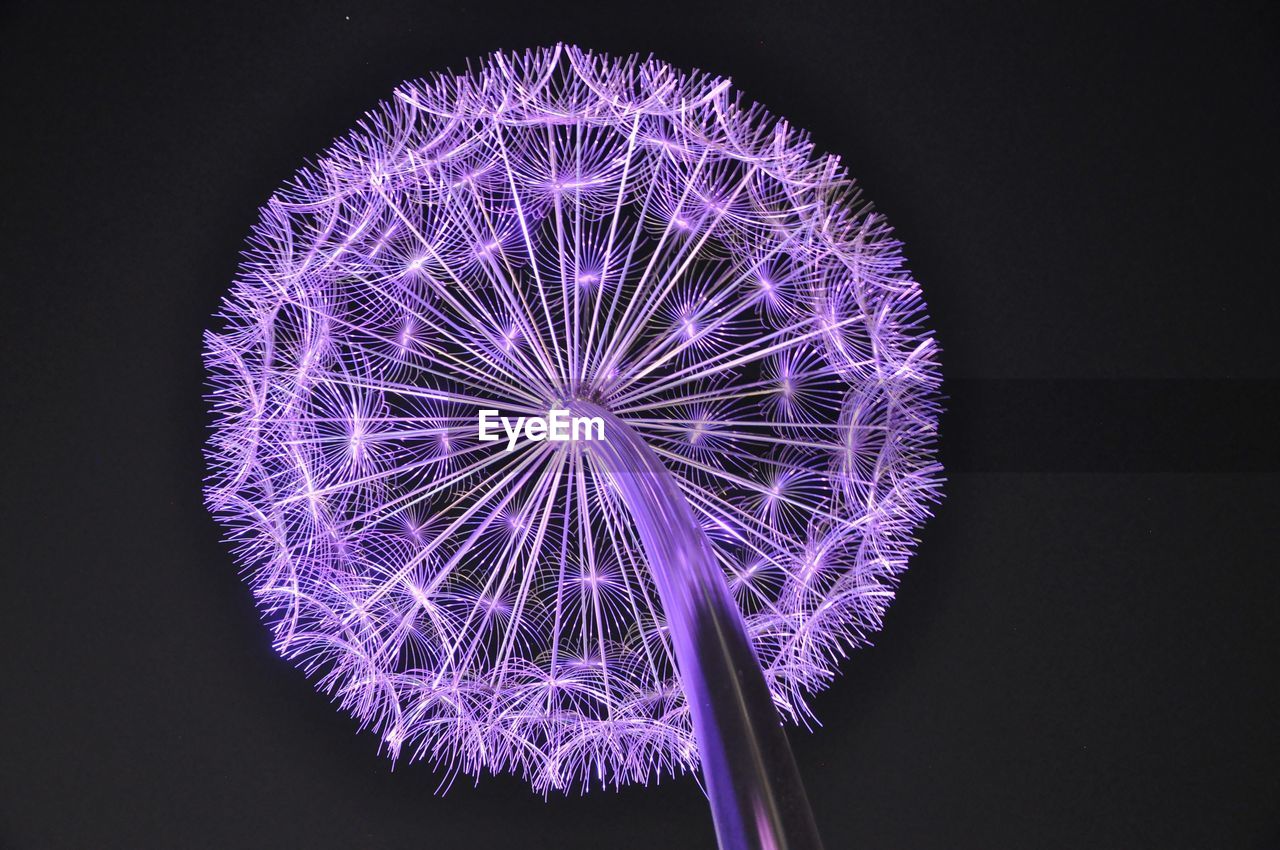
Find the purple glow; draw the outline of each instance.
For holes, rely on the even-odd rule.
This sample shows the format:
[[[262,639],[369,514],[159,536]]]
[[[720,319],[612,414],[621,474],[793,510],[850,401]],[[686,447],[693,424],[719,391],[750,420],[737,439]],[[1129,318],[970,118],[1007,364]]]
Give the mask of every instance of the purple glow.
[[[938,406],[937,346],[924,328],[924,304],[885,222],[867,206],[834,157],[818,155],[804,134],[741,99],[725,80],[635,58],[618,61],[565,46],[522,54],[495,54],[469,74],[409,82],[267,202],[222,315],[226,325],[205,339],[215,415],[207,503],[226,528],[279,650],[382,741],[392,758],[427,759],[447,774],[515,771],[540,791],[644,781],[698,767],[692,724],[657,589],[629,502],[585,442],[480,442],[478,410],[529,417],[557,408],[603,409],[635,431],[671,474],[710,542],[781,715],[799,723],[809,718],[806,696],[828,685],[842,656],[877,629],[941,480],[932,452]]]

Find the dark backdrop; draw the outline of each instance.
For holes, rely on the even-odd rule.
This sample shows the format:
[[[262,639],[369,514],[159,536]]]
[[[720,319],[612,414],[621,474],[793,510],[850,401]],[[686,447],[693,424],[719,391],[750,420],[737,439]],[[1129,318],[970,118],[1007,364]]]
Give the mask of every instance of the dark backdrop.
[[[9,3],[1,14],[4,423],[0,844],[9,847],[697,848],[713,842],[705,803],[692,780],[545,802],[508,777],[460,785],[441,798],[425,765],[390,766],[290,665],[278,660],[200,498],[204,428],[200,335],[234,271],[241,241],[270,191],[402,80],[493,51],[568,40],[612,52],[650,51],[678,66],[715,70],[840,154],[897,228],[932,307],[951,397],[942,446],[951,482],[876,647],[856,653],[815,707],[825,726],[791,735],[828,848],[1090,847],[1264,847],[1280,841],[1276,533],[1277,260],[1277,14],[1260,2],[1045,8],[866,2],[511,4],[419,0],[397,4],[275,3],[162,5]]]

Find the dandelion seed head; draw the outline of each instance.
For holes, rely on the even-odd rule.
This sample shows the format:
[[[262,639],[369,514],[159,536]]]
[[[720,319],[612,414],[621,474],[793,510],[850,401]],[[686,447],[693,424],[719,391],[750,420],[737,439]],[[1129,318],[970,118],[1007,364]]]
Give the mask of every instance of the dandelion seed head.
[[[522,441],[512,449],[477,438],[478,410],[533,417],[582,399],[600,405],[638,432],[671,472],[714,548],[781,714],[807,722],[809,695],[831,683],[841,659],[877,630],[942,480],[933,453],[939,402],[937,353],[918,290],[887,224],[871,210],[836,159],[817,153],[806,135],[745,100],[723,79],[638,57],[621,59],[562,46],[492,56],[467,71],[408,82],[269,199],[251,235],[244,262],[205,349],[215,426],[208,446],[207,504],[224,527],[279,651],[381,741],[390,758],[431,762],[445,775],[516,772],[540,791],[642,782],[696,768],[697,752],[660,600],[633,523],[610,478],[571,443]]]

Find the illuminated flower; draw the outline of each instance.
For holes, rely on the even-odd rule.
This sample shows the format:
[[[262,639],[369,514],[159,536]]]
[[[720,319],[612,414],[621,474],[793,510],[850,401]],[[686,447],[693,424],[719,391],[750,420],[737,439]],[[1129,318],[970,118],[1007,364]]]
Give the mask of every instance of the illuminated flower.
[[[793,721],[807,716],[806,695],[830,682],[840,658],[877,629],[941,479],[932,452],[938,404],[937,348],[924,323],[923,303],[887,225],[863,200],[835,158],[817,154],[804,134],[740,98],[725,80],[634,57],[622,61],[564,46],[520,54],[496,54],[470,72],[406,83],[266,203],[206,354],[215,424],[209,447],[208,505],[225,527],[280,653],[304,670],[395,757],[429,760],[451,775],[514,770],[540,789],[635,782],[696,767],[697,753],[660,601],[631,518],[593,462],[575,442],[522,442],[513,450],[476,438],[478,409],[534,418],[576,399],[591,400],[637,431],[671,472],[712,544],[779,709]]]

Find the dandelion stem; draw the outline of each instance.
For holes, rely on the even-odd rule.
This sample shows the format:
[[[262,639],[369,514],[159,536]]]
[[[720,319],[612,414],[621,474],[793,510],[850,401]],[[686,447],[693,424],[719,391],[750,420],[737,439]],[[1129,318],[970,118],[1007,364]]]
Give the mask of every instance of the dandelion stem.
[[[575,414],[604,418],[606,440],[584,443],[607,474],[632,515],[664,609],[682,685],[688,701],[719,844],[722,850],[817,849],[822,847],[795,762],[757,658],[710,543],[675,480],[638,433],[600,406],[589,402],[573,402]]]

